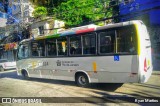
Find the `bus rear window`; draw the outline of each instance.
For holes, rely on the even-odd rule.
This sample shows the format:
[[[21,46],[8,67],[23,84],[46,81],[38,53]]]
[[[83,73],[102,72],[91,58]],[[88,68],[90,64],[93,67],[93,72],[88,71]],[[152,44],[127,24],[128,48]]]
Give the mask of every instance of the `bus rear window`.
[[[137,37],[136,33],[135,28],[134,26],[124,26],[126,27],[119,28],[117,31],[117,48],[116,46],[117,50],[117,53],[122,53],[135,54],[137,51],[137,41],[136,37]]]

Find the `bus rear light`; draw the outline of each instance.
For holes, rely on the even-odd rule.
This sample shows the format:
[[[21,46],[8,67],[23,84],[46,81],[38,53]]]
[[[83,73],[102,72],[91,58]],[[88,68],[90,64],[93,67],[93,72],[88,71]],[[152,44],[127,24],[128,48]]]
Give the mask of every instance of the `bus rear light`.
[[[133,77],[138,74],[136,73],[130,73],[130,77]]]
[[[147,62],[145,57],[144,64],[144,71],[147,72]]]
[[[136,75],[138,73],[131,73],[132,75]]]

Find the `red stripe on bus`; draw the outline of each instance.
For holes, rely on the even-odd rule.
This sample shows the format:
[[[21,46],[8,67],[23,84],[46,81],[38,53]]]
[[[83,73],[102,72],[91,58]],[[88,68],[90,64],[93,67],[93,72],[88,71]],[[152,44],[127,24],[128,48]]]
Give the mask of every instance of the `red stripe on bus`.
[[[144,71],[147,72],[147,61],[145,57],[144,64]]]
[[[78,30],[77,29],[76,34],[84,33],[94,31],[96,29],[94,28],[87,28],[89,29]]]

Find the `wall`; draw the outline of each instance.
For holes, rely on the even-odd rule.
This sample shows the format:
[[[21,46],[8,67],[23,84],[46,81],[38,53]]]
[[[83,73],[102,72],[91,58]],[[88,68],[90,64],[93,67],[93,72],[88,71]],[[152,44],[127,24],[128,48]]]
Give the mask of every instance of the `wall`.
[[[38,27],[43,26],[44,26],[44,29],[49,29],[49,25],[47,21],[48,20],[44,21],[41,21],[33,23],[31,26],[32,32],[31,30],[32,34],[33,36],[34,34],[34,38],[35,37],[39,36],[39,31]],[[48,30],[45,30],[44,32],[44,36],[45,35],[49,33]]]
[[[0,17],[0,27],[5,27],[6,25],[7,19],[3,18]]]
[[[35,37],[39,36],[39,32],[38,27],[45,25],[44,26],[44,30],[45,28],[44,32],[45,34],[43,35],[50,35],[54,34],[58,32],[58,30],[62,30],[63,28],[60,27],[64,27],[64,23],[65,22],[51,19],[46,19],[46,20],[35,22],[31,25],[32,33],[34,36]],[[59,28],[61,29],[56,29]]]
[[[21,21],[23,16],[23,21],[26,22],[28,22],[28,18],[30,17],[32,12],[33,12],[33,9],[31,3],[29,3],[29,0],[16,0],[12,1],[14,0],[9,0],[9,6],[12,10],[12,16],[17,19]],[[21,12],[22,10],[22,14]]]
[[[155,52],[153,53],[160,54],[160,17],[159,19],[160,15],[160,0],[132,0],[134,1],[127,4],[122,3],[119,5],[120,11],[120,17],[121,15],[120,19],[122,22],[125,21],[138,19],[143,21],[146,25],[150,35],[152,45],[152,49],[153,48]]]
[[[148,23],[151,25],[160,25],[160,18],[157,17],[160,17],[160,0],[133,0],[133,2],[127,4],[121,3],[119,7],[120,9],[120,15],[124,17],[121,17],[121,21],[127,21],[125,20],[135,19],[137,17],[141,17],[139,16],[146,15],[146,13],[149,17],[150,22]]]

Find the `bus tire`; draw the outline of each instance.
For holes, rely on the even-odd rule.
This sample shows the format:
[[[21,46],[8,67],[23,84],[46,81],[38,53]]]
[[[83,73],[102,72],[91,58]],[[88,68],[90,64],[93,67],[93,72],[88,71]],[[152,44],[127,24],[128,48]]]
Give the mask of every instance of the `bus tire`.
[[[24,79],[29,79],[28,74],[26,70],[22,70],[21,72]]]
[[[89,81],[87,75],[83,73],[78,73],[75,78],[75,80],[76,84],[80,87],[88,87],[89,85]]]
[[[2,72],[6,70],[1,66],[0,65],[0,71]]]

